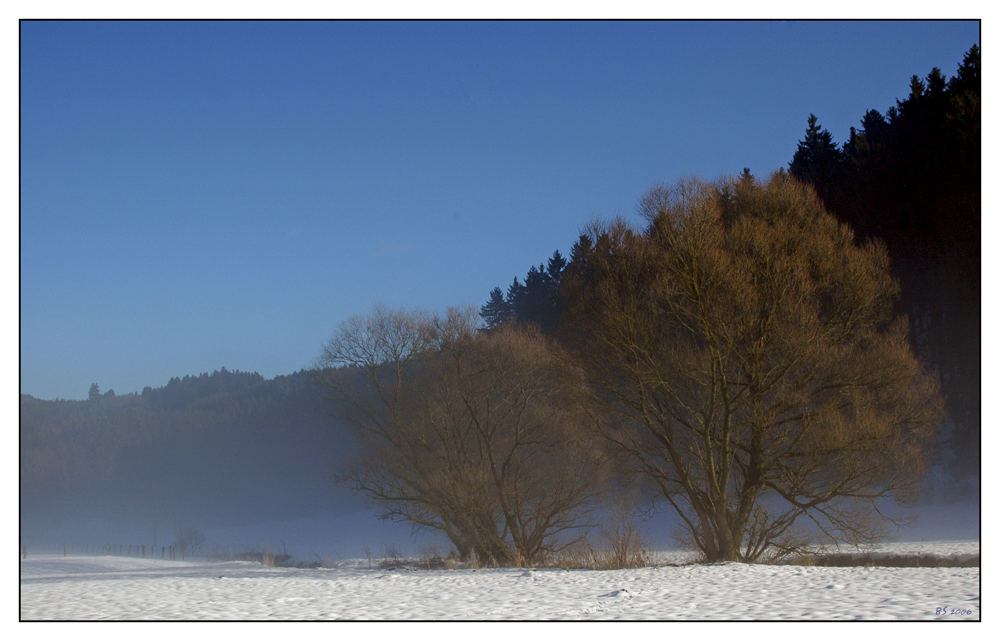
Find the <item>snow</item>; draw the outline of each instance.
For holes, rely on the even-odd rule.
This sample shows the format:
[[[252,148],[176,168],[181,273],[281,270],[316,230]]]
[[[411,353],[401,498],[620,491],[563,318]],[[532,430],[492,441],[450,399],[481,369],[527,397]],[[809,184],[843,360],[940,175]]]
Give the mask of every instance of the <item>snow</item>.
[[[670,620],[764,620],[915,619],[980,620],[980,568],[924,568],[775,566],[734,563],[667,565],[691,560],[688,552],[658,552],[655,567],[609,571],[542,569],[370,570],[366,559],[347,560],[330,569],[273,568],[247,562],[185,561],[98,556],[30,555],[20,563],[20,616],[22,620],[311,620],[342,619],[407,620],[573,620],[577,619]],[[979,541],[889,544],[877,551],[884,554],[917,553],[956,557],[979,554]],[[935,614],[941,608],[948,608],[948,615]],[[960,609],[972,614],[951,614]]]

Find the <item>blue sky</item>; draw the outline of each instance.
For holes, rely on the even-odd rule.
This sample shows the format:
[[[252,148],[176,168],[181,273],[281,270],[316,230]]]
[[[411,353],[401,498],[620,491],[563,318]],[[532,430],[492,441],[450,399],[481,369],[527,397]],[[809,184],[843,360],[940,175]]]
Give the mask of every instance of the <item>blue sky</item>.
[[[309,367],[339,322],[381,304],[434,309],[484,302],[492,286],[504,286],[558,249],[565,254],[582,227],[595,218],[635,215],[637,201],[650,186],[694,175],[710,179],[748,167],[760,176],[788,164],[812,111],[840,143],[869,107],[883,111],[908,93],[909,77],[939,66],[949,77],[980,33],[976,22],[376,22],[26,22],[21,24],[20,392],[44,398],[84,398],[91,382],[121,394],[222,367],[276,376]]]

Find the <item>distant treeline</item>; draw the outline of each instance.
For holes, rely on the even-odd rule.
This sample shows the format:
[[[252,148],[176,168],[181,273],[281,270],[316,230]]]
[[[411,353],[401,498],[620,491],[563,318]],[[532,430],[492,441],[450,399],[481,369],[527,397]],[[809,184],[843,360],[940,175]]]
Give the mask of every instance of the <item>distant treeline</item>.
[[[830,212],[854,229],[859,242],[875,237],[886,244],[901,292],[897,311],[909,317],[910,339],[921,360],[939,373],[949,412],[949,438],[938,451],[938,461],[958,481],[978,481],[980,469],[980,273],[981,155],[980,50],[973,44],[950,80],[936,67],[923,79],[913,75],[908,96],[882,113],[871,108],[841,146],[811,113],[803,136],[786,171],[813,186]],[[516,276],[506,290],[495,286],[481,310],[483,320],[490,329],[509,323],[538,325],[548,335],[558,335],[570,302],[563,283],[587,268],[585,258],[592,249],[587,234],[581,234],[566,260],[557,249],[546,263],[530,267],[523,281]]]
[[[94,394],[86,401],[47,401],[22,394],[20,406],[21,506],[24,513],[57,509],[97,517],[103,514],[176,514],[186,519],[218,517],[220,521],[314,513],[329,508],[333,499],[328,477],[338,457],[351,455],[351,440],[324,405],[323,394],[313,383],[313,373],[306,371],[266,380],[257,373],[222,371],[173,379],[163,388],[145,388],[141,394]]]

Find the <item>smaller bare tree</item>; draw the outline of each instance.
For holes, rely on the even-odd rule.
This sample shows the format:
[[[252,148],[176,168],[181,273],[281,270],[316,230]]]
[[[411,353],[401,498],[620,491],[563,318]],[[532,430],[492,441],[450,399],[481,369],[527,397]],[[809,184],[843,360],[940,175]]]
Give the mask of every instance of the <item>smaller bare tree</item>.
[[[439,530],[448,536],[463,560],[473,555],[484,565],[533,564],[572,539],[597,491],[600,461],[585,432],[589,402],[582,372],[573,366],[555,345],[535,330],[512,327],[489,333],[477,333],[478,318],[474,309],[452,310],[442,317],[377,308],[372,316],[348,320],[328,344],[319,363],[326,368],[349,366],[358,374],[353,377],[329,370],[327,380],[354,408],[350,415],[364,443],[365,456],[341,477],[381,505],[383,516]]]

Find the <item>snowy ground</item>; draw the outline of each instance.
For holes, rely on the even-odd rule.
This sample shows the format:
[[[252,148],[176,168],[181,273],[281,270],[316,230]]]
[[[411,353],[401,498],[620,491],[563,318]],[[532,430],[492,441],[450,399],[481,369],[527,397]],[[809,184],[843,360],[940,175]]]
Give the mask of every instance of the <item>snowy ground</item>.
[[[20,616],[22,620],[172,620],[275,620],[376,619],[381,620],[524,619],[529,620],[616,619],[771,620],[794,619],[923,619],[978,620],[980,616],[980,568],[837,568],[730,564],[667,566],[615,571],[563,570],[369,570],[365,560],[343,563],[335,569],[270,568],[246,562],[176,561],[94,556],[31,555],[20,563]],[[979,554],[979,541],[887,544],[884,553],[916,553],[961,556]],[[683,553],[659,553],[658,563],[683,562],[691,557]]]

